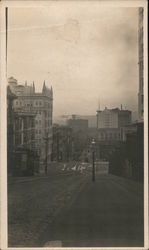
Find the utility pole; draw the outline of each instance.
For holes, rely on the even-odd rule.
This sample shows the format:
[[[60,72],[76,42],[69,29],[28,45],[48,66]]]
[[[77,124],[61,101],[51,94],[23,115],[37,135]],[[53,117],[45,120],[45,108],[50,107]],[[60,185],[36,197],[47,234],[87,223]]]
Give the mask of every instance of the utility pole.
[[[46,155],[45,160],[45,173],[47,176],[48,162],[48,144],[49,140],[48,133],[44,139],[45,141],[45,151]]]
[[[59,161],[59,131],[57,129],[57,161]]]
[[[93,159],[92,157],[93,162],[92,173],[92,181],[95,182],[95,151],[93,149],[92,155]]]
[[[92,145],[92,181],[95,182],[95,140],[93,139],[91,143]]]

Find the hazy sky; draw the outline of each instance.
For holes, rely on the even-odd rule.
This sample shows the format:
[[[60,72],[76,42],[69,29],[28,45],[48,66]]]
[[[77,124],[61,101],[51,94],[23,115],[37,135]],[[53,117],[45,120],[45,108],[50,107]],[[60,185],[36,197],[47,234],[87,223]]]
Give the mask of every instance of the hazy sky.
[[[120,106],[121,102],[127,109],[137,110],[138,78],[138,8],[104,8],[100,6],[100,2],[78,1],[55,1],[45,8],[9,8],[9,25],[8,48],[8,76],[13,76],[18,79],[19,83],[23,83],[27,80],[30,85],[34,79],[37,90],[40,92],[44,79],[49,87],[52,85],[54,93],[54,115],[69,114],[95,114],[98,107],[98,102],[100,97],[100,105],[102,110],[105,106],[110,107]]]

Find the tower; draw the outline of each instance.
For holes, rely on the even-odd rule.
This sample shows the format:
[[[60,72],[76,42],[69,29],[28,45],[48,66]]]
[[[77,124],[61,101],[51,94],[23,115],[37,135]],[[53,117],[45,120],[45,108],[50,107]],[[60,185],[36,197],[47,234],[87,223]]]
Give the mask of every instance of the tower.
[[[42,91],[43,94],[46,93],[46,89],[45,80],[44,81]]]
[[[33,80],[33,93],[35,93],[35,85]]]

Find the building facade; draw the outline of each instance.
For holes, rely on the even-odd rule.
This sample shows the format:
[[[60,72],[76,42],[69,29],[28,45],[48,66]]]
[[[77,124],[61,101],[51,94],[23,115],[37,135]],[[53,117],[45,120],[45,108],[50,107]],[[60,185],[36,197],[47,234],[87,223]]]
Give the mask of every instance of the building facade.
[[[13,108],[13,101],[18,98],[17,97],[15,94],[13,94],[9,86],[7,86],[7,170],[8,176],[12,174],[12,166],[14,150],[14,137],[15,133],[14,128],[15,118],[15,114]]]
[[[138,61],[139,69],[139,85],[138,102],[138,112],[139,120],[143,120],[144,110],[144,50],[143,52],[144,48],[143,42],[144,44],[143,37],[144,33],[143,26],[143,16],[144,16],[143,12],[143,8],[139,8],[139,16],[138,39],[138,51],[139,63]]]
[[[109,160],[110,156],[118,145],[123,141],[124,134],[122,128],[125,126],[129,126],[131,123],[131,111],[127,110],[123,110],[121,104],[121,109],[117,108],[111,109],[106,108],[103,110],[98,110],[97,113],[97,142],[98,154],[99,158],[105,160]]]
[[[97,112],[97,129],[110,129],[124,127],[122,126],[129,125],[131,122],[131,111],[127,110],[123,110],[121,106],[121,109],[117,108],[112,109],[108,109],[106,106],[105,109],[103,111],[99,110]]]
[[[25,85],[21,85],[17,83],[17,80],[12,77],[8,79],[8,83],[11,89],[11,91],[17,95],[17,100],[14,100],[13,105],[13,107],[16,113],[22,112],[26,112],[29,114],[35,113],[35,140],[34,147],[38,154],[40,161],[40,172],[44,172],[45,170],[45,165],[50,163],[51,159],[52,147],[52,124],[53,102],[53,95],[52,86],[50,90],[46,85],[44,81],[42,91],[41,93],[36,92],[34,83],[30,86],[31,85],[28,86],[26,81]]]
[[[18,175],[32,175],[39,171],[38,157],[37,152],[35,146],[35,115],[36,115],[33,111],[33,113],[25,111],[23,112],[19,111],[18,113],[16,110],[15,114],[14,131],[14,159],[13,174]]]
[[[106,108],[102,111],[101,110],[97,111],[97,122],[98,140],[101,141],[119,141],[122,139],[121,136],[121,128],[125,126],[127,126],[131,124],[131,111],[127,110],[119,109],[120,108],[110,109]]]

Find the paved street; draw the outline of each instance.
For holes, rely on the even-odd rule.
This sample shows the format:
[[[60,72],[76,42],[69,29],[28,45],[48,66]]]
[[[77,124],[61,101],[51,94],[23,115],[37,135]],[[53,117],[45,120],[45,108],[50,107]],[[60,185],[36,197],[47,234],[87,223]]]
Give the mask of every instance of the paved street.
[[[97,176],[95,184],[91,182],[91,176],[72,174],[74,175],[64,175],[54,178],[47,177],[39,178],[35,181],[12,183],[9,187],[9,246],[25,246],[29,247],[38,246],[88,247],[105,247],[111,246],[116,247],[120,246],[124,247],[131,246],[143,246],[143,189],[141,185],[126,179],[110,175],[102,174]]]
[[[88,181],[79,195],[70,208],[63,211],[47,229],[42,242],[42,245],[50,246],[51,242],[49,241],[57,242],[64,247],[106,247],[110,246],[114,247],[143,246],[143,194],[140,186],[135,183],[125,179],[110,175],[101,175],[96,178],[95,184]]]

